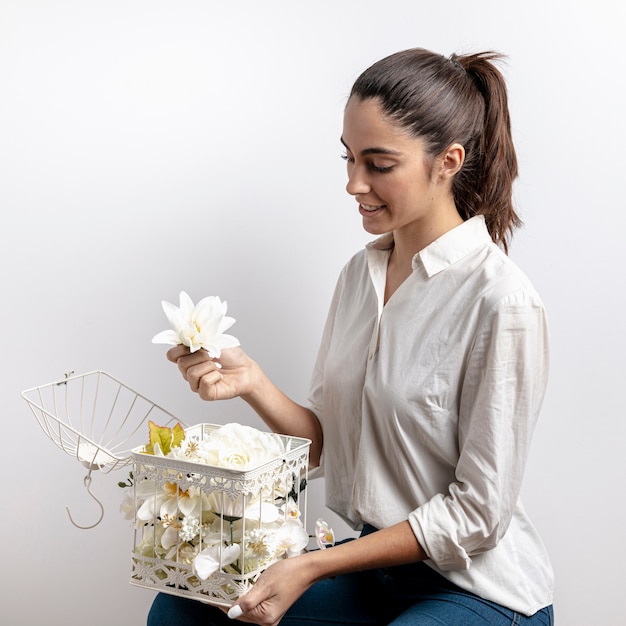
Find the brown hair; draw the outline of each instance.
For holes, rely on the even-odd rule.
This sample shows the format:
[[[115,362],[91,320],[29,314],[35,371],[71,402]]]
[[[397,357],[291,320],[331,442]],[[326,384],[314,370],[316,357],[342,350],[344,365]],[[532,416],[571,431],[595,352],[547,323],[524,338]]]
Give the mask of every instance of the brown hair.
[[[511,134],[506,84],[502,75],[493,62],[503,58],[500,54],[489,52],[458,56],[454,54],[448,58],[421,48],[416,48],[396,53],[379,61],[363,72],[353,85],[350,95],[361,99],[378,99],[385,114],[413,135],[422,139],[430,156],[435,158],[453,143],[460,143],[465,148],[465,162],[453,180],[452,193],[458,211],[464,220],[479,214],[484,215],[491,238],[507,252],[510,235],[522,223],[512,204],[512,185],[518,173],[517,160]]]

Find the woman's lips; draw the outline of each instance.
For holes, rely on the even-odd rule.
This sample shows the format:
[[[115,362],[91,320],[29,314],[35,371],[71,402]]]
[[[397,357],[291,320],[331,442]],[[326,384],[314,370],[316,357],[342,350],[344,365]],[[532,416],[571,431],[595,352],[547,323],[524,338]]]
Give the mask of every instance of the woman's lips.
[[[359,206],[359,211],[361,215],[366,216],[372,216],[383,210],[385,207],[385,205],[376,205],[378,206],[364,204],[360,203]]]

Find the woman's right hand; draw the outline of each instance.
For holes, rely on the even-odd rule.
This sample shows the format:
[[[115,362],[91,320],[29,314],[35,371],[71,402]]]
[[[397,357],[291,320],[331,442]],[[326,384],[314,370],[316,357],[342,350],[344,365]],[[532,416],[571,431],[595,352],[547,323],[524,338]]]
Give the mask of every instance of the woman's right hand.
[[[167,359],[176,363],[183,377],[189,384],[191,390],[199,394],[202,399],[208,401],[229,399],[250,393],[253,385],[253,373],[256,365],[240,347],[223,349],[219,360],[212,359],[204,349],[191,353],[186,346],[178,345],[167,351]]]
[[[183,377],[189,384],[190,388],[204,400],[224,400],[238,397],[247,402],[272,431],[298,437],[311,439],[310,462],[313,467],[319,465],[323,441],[323,436],[319,420],[313,411],[293,401],[271,382],[257,363],[253,360],[239,347],[222,349],[220,359],[212,359],[205,350],[201,349],[191,354],[186,346],[179,345],[168,350],[167,357],[170,361],[176,363]]]

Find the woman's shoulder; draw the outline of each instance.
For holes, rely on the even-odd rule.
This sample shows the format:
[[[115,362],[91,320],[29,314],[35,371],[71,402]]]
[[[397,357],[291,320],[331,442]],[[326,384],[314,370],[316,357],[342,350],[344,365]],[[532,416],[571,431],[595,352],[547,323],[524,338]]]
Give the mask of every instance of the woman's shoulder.
[[[543,303],[540,295],[531,280],[521,267],[498,246],[493,243],[489,243],[479,253],[480,261],[475,268],[474,272],[477,288],[482,298],[491,306],[511,304],[537,306],[543,308]]]

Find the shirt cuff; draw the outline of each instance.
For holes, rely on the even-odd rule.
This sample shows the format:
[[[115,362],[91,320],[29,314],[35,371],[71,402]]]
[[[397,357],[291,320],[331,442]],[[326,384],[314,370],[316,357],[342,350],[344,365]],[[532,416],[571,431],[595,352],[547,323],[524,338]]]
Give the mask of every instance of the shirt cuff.
[[[456,530],[448,516],[443,500],[443,496],[439,494],[433,498],[426,504],[409,514],[409,522],[418,541],[432,562],[442,571],[451,570],[466,570],[470,568],[472,561],[465,549],[456,539]]]

